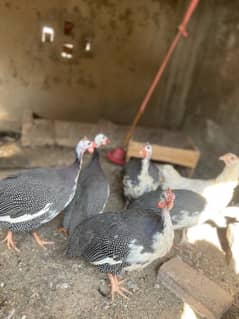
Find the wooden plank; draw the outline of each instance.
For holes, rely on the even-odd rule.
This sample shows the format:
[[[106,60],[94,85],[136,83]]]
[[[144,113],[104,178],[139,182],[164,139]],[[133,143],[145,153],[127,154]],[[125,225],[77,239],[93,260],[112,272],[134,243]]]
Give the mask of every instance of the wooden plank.
[[[234,270],[236,274],[239,274],[239,248],[238,250],[239,244],[239,223],[237,222],[228,225],[226,234],[227,238],[230,248],[230,257],[231,257],[229,261],[228,259],[228,262],[232,262],[232,265]],[[239,212],[239,207],[238,210]]]
[[[153,151],[152,158],[153,160],[158,161],[167,162],[169,163],[181,165],[186,167],[195,168],[199,159],[200,155],[200,153],[197,149],[193,150],[189,150],[171,147],[163,146],[155,144],[152,144]],[[140,154],[139,153],[142,148],[143,145],[144,144],[136,141],[130,140],[128,147],[127,154],[127,160],[131,157],[136,157],[140,158]]]
[[[197,271],[184,262],[180,258],[176,257],[163,264],[158,273],[158,280],[185,302],[198,314],[208,319],[219,319],[226,310],[228,310],[231,305],[233,300],[231,295],[203,274]]]

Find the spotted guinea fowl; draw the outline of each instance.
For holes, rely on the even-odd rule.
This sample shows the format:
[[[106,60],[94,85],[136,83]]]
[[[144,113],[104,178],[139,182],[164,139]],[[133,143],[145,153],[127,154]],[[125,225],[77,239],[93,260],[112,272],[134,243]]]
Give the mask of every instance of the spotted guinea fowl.
[[[76,227],[73,233],[70,237],[67,251],[67,255],[74,257],[82,256],[89,262],[94,265],[102,272],[107,273],[111,284],[111,294],[113,300],[115,292],[125,297],[126,289],[122,287],[118,280],[117,276],[123,269],[128,271],[136,269],[141,269],[148,265],[156,259],[162,257],[167,254],[173,245],[174,233],[169,211],[173,206],[175,195],[169,190],[163,192],[162,196],[157,204],[161,211],[150,210],[134,209],[118,212],[110,212],[95,216],[84,221]]]
[[[157,189],[161,183],[160,173],[156,165],[151,162],[152,150],[152,146],[148,143],[146,143],[140,152],[142,159],[138,159],[134,158],[129,160],[124,167],[123,175],[123,184],[124,194],[129,203],[133,199],[135,199],[143,195],[144,193],[152,191]]]
[[[173,207],[170,213],[171,218],[174,230],[180,229],[184,230],[183,235],[183,241],[185,238],[187,229],[198,224],[206,221],[210,219],[215,215],[215,211],[208,210],[207,205],[206,199],[200,195],[192,191],[188,190],[172,190],[175,195],[176,199]],[[158,188],[158,190],[147,193],[132,202],[128,207],[130,209],[146,209],[159,210],[156,206],[159,197],[162,196],[162,190]]]
[[[109,141],[108,137],[101,133],[95,136],[94,142],[95,146],[93,155],[91,160],[88,166],[81,171],[77,184],[76,191],[75,195],[72,201],[69,205],[64,211],[64,220],[63,224],[65,232],[72,233],[73,229],[80,223],[85,219],[103,212],[105,206],[107,202],[110,192],[109,184],[106,176],[101,166],[99,152],[99,148],[103,145],[107,145]]]
[[[191,190],[199,194],[205,198],[209,207],[210,205],[211,209],[221,209],[227,206],[232,199],[234,190],[239,182],[239,159],[236,155],[231,153],[227,153],[219,158],[219,159],[224,161],[225,165],[224,169],[222,171],[216,178],[207,180],[200,179],[188,178],[181,176],[177,171],[172,165],[158,165],[163,177],[162,188],[166,190],[169,186],[172,189],[184,189]]]
[[[74,163],[68,166],[52,168],[37,168],[28,170],[8,177],[0,181],[0,226],[9,230],[5,240],[9,249],[13,248],[18,251],[13,240],[13,231],[31,232],[39,245],[43,246],[52,242],[42,241],[35,230],[42,225],[50,221],[60,213],[71,201],[74,195],[77,181],[79,176],[83,155],[86,150],[92,151],[93,143],[87,139],[83,138],[76,146],[76,159]]]

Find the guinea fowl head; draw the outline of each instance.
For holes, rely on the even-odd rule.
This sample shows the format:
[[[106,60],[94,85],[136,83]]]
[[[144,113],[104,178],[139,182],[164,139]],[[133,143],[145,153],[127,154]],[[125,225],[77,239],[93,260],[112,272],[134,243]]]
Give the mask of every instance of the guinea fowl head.
[[[158,202],[157,207],[162,209],[166,208],[166,209],[170,210],[172,209],[174,205],[175,195],[170,189],[165,190],[162,194],[162,197],[160,201]]]
[[[217,177],[217,181],[222,182],[232,182],[234,183],[234,187],[238,184],[239,180],[239,160],[238,156],[232,153],[228,153],[218,158],[223,161],[224,161],[225,165],[224,169],[223,170],[219,176]]]
[[[90,141],[87,137],[84,137],[84,138],[80,140],[76,146],[76,155],[77,159],[80,159],[86,150],[87,151],[90,153],[93,153],[94,149],[94,142]]]
[[[238,156],[232,153],[227,153],[219,157],[220,160],[224,161],[225,165],[228,166],[234,166],[232,165],[238,164],[239,160]]]
[[[110,141],[108,137],[102,133],[100,133],[96,135],[94,141],[96,149],[97,148],[103,145],[106,145],[110,143]]]
[[[146,143],[142,148],[140,151],[140,155],[143,159],[144,158],[150,159],[152,156],[152,147],[150,143]]]

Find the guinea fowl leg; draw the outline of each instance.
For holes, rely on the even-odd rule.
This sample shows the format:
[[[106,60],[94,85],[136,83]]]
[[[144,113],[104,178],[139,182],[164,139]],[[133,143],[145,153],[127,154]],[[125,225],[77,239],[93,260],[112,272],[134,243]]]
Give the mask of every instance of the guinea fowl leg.
[[[125,199],[127,200],[125,201],[123,209],[127,209],[130,203],[130,200],[129,199]]]
[[[108,274],[109,280],[110,280],[111,288],[111,293],[112,301],[114,301],[114,297],[115,293],[117,293],[123,297],[127,299],[128,299],[128,296],[124,293],[133,294],[125,288],[119,286],[125,281],[119,281],[116,275],[114,277],[112,274]]]
[[[7,246],[9,250],[13,249],[19,252],[20,251],[16,246],[15,242],[13,240],[13,235],[12,231],[8,231],[7,235],[3,241],[1,242],[6,242],[7,244]]]
[[[181,246],[183,244],[187,244],[188,242],[187,229],[185,228],[182,229],[182,234],[180,242]]]
[[[67,239],[68,235],[68,233],[66,229],[62,226],[63,227],[58,227],[57,230],[57,232],[63,233]]]
[[[38,232],[32,232],[32,234],[34,238],[39,245],[45,249],[46,249],[45,245],[54,244],[54,242],[50,241],[45,241],[41,239],[37,233]]]

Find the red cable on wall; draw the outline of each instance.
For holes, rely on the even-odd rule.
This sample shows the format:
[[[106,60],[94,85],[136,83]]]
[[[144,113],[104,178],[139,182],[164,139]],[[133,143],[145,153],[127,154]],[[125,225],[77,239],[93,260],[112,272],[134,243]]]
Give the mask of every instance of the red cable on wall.
[[[165,57],[152,83],[148,90],[144,99],[141,104],[137,113],[127,133],[124,143],[124,147],[126,147],[129,141],[138,122],[145,110],[149,100],[156,86],[161,78],[164,71],[176,47],[178,42],[182,36],[187,37],[188,33],[186,29],[189,21],[191,17],[199,2],[199,0],[191,0],[190,4],[181,23],[178,28],[178,31]],[[112,162],[122,165],[124,162],[125,152],[122,148],[110,151],[107,156]],[[121,152],[121,158],[116,159],[114,154],[117,150]]]

